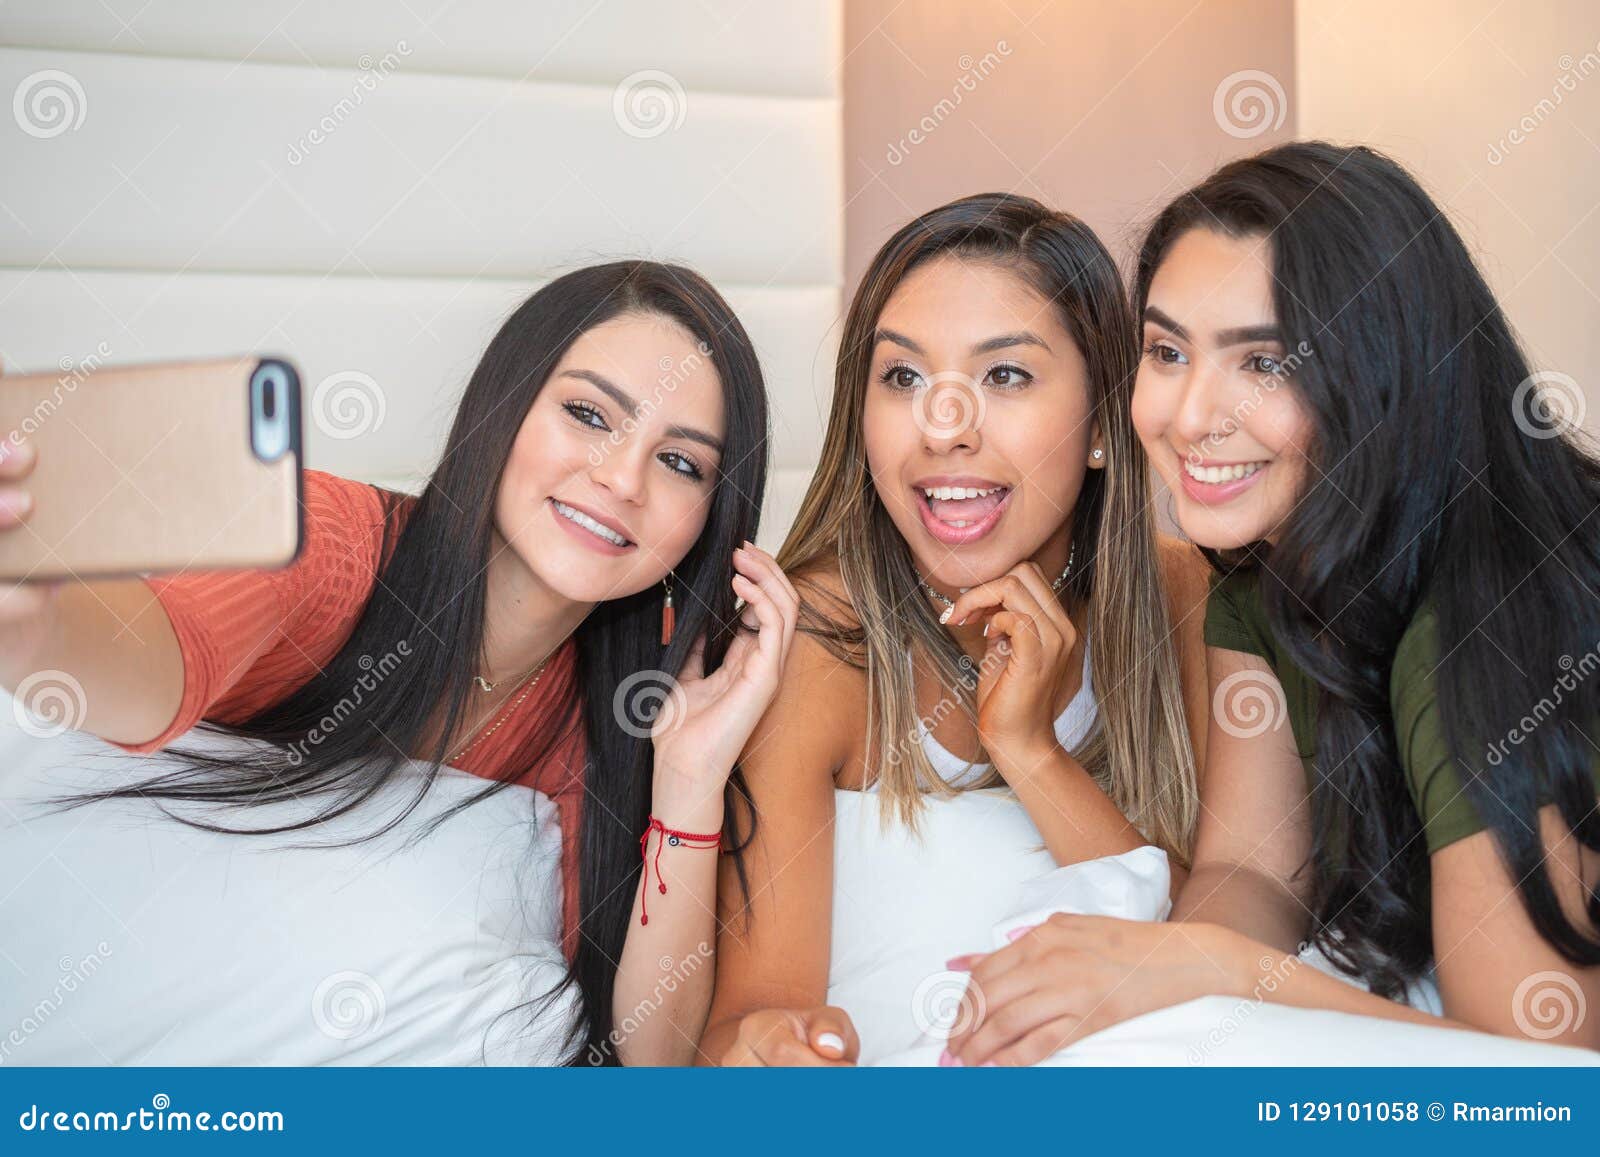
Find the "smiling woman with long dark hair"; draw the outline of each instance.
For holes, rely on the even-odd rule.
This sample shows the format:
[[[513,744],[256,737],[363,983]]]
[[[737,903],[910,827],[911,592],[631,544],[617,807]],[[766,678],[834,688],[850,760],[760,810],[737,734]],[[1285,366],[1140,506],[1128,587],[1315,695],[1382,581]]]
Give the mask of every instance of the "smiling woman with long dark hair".
[[[1307,939],[1358,985],[1309,967],[1265,987],[1269,1001],[1596,1047],[1600,1020],[1580,1011],[1600,1000],[1600,818],[1596,814],[1600,650],[1600,469],[1580,434],[1558,419],[1576,400],[1544,397],[1503,312],[1445,214],[1401,166],[1371,149],[1306,141],[1231,163],[1176,200],[1157,219],[1140,250],[1136,295],[1146,344],[1131,415],[1184,531],[1207,551],[1217,575],[1205,616],[1213,705],[1194,869],[1173,909],[1183,928],[1062,916],[976,964],[972,981],[988,995],[987,1021],[952,1046],[967,1063],[1024,1063],[1122,1019],[1209,993],[1255,995]],[[1427,982],[1435,978],[1445,1018],[1434,1015]]]
[[[656,983],[660,958],[684,959],[714,936],[711,914],[724,793],[738,754],[776,686],[796,617],[794,594],[772,560],[752,545],[766,470],[767,404],[759,364],[739,320],[710,285],[687,269],[644,261],[580,268],[536,291],[497,332],[467,386],[439,466],[416,500],[313,471],[305,476],[305,550],[288,570],[71,584],[48,593],[23,585],[1,591],[0,681],[10,688],[42,667],[70,673],[85,689],[84,729],[138,752],[160,749],[200,722],[250,741],[222,752],[180,749],[178,767],[90,798],[152,799],[215,831],[306,834],[361,809],[419,761],[426,769],[403,809],[381,812],[371,835],[407,823],[446,765],[482,776],[487,784],[434,823],[515,784],[542,790],[561,806],[568,974],[559,994],[577,993],[578,1017],[555,1033],[566,1059],[686,1062],[710,998],[710,967],[684,977],[653,1017],[616,1046],[612,1008],[633,1008]],[[253,807],[304,800],[310,813],[288,824],[256,818]],[[4,497],[20,494],[33,455],[26,447],[9,456]],[[649,677],[672,711],[625,718]],[[653,877],[641,884],[641,836]]]

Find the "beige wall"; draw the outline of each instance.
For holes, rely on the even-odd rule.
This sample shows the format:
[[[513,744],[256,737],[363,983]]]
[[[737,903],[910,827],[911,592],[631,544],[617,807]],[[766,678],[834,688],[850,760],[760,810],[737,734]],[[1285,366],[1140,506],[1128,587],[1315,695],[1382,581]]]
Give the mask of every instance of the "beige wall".
[[[1600,250],[1600,6],[1592,0],[1540,0],[1536,3],[1496,3],[1491,0],[1346,0],[1331,5],[1303,0],[1296,6],[1299,134],[1370,143],[1390,152],[1417,172],[1474,249],[1538,368],[1567,375],[1585,392],[1587,428],[1600,429]]]
[[[1225,160],[1289,138],[1294,127],[1293,5],[1287,0],[1161,0],[1133,3],[990,0],[960,4],[931,0],[848,0],[846,8],[844,76],[847,286],[853,286],[874,250],[907,218],[960,195],[989,190],[1021,191],[1087,219],[1120,258],[1129,253],[1141,224],[1171,196]],[[1220,85],[1248,69],[1271,78],[1237,77],[1222,93],[1222,117],[1213,112]],[[1248,99],[1251,84],[1266,95],[1266,105]],[[1229,113],[1229,96],[1242,95],[1241,112]]]

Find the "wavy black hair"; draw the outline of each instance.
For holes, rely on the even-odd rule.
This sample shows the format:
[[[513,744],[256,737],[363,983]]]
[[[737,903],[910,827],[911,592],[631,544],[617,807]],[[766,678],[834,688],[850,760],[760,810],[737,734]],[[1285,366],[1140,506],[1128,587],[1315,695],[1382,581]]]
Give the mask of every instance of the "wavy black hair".
[[[1272,543],[1208,555],[1220,571],[1254,567],[1273,636],[1319,686],[1309,874],[1314,939],[1335,962],[1385,995],[1396,995],[1432,961],[1429,860],[1418,815],[1405,785],[1390,706],[1390,669],[1401,637],[1420,611],[1432,607],[1438,620],[1437,698],[1442,728],[1468,797],[1487,825],[1533,925],[1551,946],[1580,967],[1600,963],[1600,898],[1588,890],[1585,927],[1562,910],[1548,870],[1538,811],[1553,802],[1579,846],[1600,850],[1590,724],[1600,718],[1600,681],[1579,682],[1506,759],[1490,754],[1573,665],[1572,655],[1600,645],[1600,470],[1588,445],[1554,413],[1487,283],[1443,211],[1397,162],[1369,148],[1299,141],[1230,163],[1175,200],[1154,222],[1137,257],[1136,300],[1141,317],[1154,275],[1176,239],[1195,228],[1270,239],[1274,309],[1288,346],[1311,348],[1288,381],[1313,423],[1308,486]]]
[[[324,669],[285,698],[236,725],[207,727],[264,742],[239,755],[177,750],[183,766],[126,788],[80,797],[77,803],[120,796],[239,807],[298,799],[321,800],[312,817],[281,826],[235,826],[175,815],[193,826],[244,835],[303,831],[352,811],[376,795],[411,763],[406,754],[430,748],[429,767],[410,803],[361,840],[376,838],[402,822],[425,798],[465,717],[482,651],[494,499],[521,422],[566,350],[583,333],[621,315],[643,313],[667,318],[695,338],[720,377],[726,416],[724,446],[706,526],[686,557],[673,568],[677,628],[669,647],[660,645],[660,588],[598,604],[576,630],[577,678],[505,775],[433,820],[435,824],[501,790],[557,753],[580,725],[586,733],[585,799],[579,857],[581,934],[572,967],[558,991],[576,985],[583,1013],[569,1042],[571,1063],[615,1063],[615,1049],[605,1044],[612,1027],[612,994],[640,869],[638,838],[648,821],[653,745],[642,727],[621,728],[612,708],[620,686],[638,671],[680,672],[695,638],[706,634],[705,670],[717,669],[738,626],[730,582],[733,550],[756,535],[767,467],[768,417],[765,387],[754,347],[734,312],[708,282],[687,268],[647,261],[623,261],[581,268],[547,283],[513,312],[491,341],[463,393],[440,464],[405,519],[391,518],[385,526],[381,574],[350,637]],[[385,679],[351,708],[349,692],[400,639],[408,642],[405,677]],[[341,722],[312,746],[302,742],[337,708]],[[436,739],[431,730],[442,703],[445,722]],[[737,768],[729,791],[741,791]]]

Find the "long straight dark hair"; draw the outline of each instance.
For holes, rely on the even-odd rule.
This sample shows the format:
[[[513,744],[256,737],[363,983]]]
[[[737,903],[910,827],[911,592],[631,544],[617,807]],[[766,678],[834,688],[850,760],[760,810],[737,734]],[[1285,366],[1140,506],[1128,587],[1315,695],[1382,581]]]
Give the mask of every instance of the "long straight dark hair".
[[[1552,801],[1582,848],[1600,849],[1592,767],[1598,753],[1583,733],[1600,715],[1600,681],[1580,681],[1505,760],[1490,754],[1573,666],[1572,654],[1600,645],[1600,527],[1589,520],[1600,504],[1600,468],[1568,423],[1555,421],[1504,314],[1444,212],[1399,164],[1372,149],[1302,141],[1230,163],[1172,203],[1156,220],[1139,253],[1135,295],[1142,316],[1153,277],[1173,242],[1194,227],[1271,239],[1274,309],[1287,346],[1310,349],[1288,381],[1313,422],[1308,484],[1274,544],[1208,555],[1219,571],[1254,567],[1273,636],[1319,686],[1310,878],[1315,938],[1332,959],[1391,997],[1432,960],[1429,860],[1419,818],[1406,787],[1390,705],[1390,676],[1397,645],[1420,611],[1434,610],[1438,624],[1437,697],[1444,736],[1470,802],[1486,823],[1532,923],[1551,946],[1580,967],[1600,963],[1600,898],[1588,891],[1585,928],[1562,911],[1548,871],[1538,811]]]
[[[184,765],[139,784],[79,800],[127,797],[243,806],[308,798],[324,801],[312,817],[280,826],[227,826],[183,816],[181,821],[216,831],[261,835],[306,830],[358,808],[387,785],[425,743],[441,702],[445,707],[443,732],[431,744],[427,771],[409,804],[362,840],[377,837],[406,819],[428,793],[464,719],[482,652],[495,494],[521,422],[564,353],[581,334],[621,315],[643,313],[670,319],[695,338],[720,377],[726,413],[724,448],[705,529],[684,559],[673,568],[677,626],[670,646],[660,646],[660,590],[652,589],[597,605],[576,631],[577,679],[500,780],[439,815],[427,829],[497,792],[559,751],[581,725],[588,741],[579,873],[582,934],[572,968],[558,991],[576,984],[583,1014],[568,1042],[573,1063],[615,1063],[615,1050],[604,1044],[611,1030],[613,984],[639,875],[638,839],[648,820],[653,745],[636,719],[626,729],[613,713],[619,687],[638,671],[677,676],[696,637],[706,634],[706,671],[720,665],[737,624],[730,582],[732,553],[745,539],[755,540],[767,466],[767,402],[761,371],[751,342],[736,315],[711,285],[686,267],[626,260],[568,272],[537,291],[510,316],[490,343],[465,389],[441,462],[406,518],[387,522],[380,579],[350,637],[325,668],[282,700],[236,725],[214,729],[266,742],[238,756],[178,751]],[[369,674],[373,657],[392,651],[406,641],[405,678],[385,678],[352,708],[349,690]],[[324,719],[338,707],[340,726],[327,731]],[[320,727],[317,745],[302,742]],[[284,750],[300,740],[297,759]]]

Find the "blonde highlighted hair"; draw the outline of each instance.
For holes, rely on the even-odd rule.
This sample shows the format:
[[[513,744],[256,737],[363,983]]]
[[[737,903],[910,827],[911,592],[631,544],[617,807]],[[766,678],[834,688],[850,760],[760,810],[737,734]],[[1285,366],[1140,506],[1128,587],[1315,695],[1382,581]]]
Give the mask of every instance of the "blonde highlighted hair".
[[[1183,864],[1189,859],[1197,808],[1194,765],[1157,549],[1146,458],[1132,428],[1129,401],[1139,351],[1135,326],[1115,262],[1086,224],[1028,198],[1004,194],[970,196],[928,212],[900,229],[873,258],[850,305],[841,339],[830,418],[821,460],[777,561],[804,584],[801,626],[837,657],[866,670],[869,762],[895,816],[915,827],[925,791],[955,792],[932,766],[918,738],[930,722],[917,717],[916,672],[932,671],[949,693],[945,700],[976,718],[972,664],[940,625],[903,539],[877,495],[866,462],[862,418],[878,318],[907,273],[936,255],[951,254],[1008,266],[1054,304],[1084,359],[1106,456],[1105,468],[1090,471],[1070,517],[1077,560],[1066,589],[1074,602],[1086,607],[1092,679],[1098,703],[1097,723],[1075,755],[1132,823]],[[850,602],[845,606],[805,577],[835,565]],[[977,787],[1003,783],[993,771]]]

